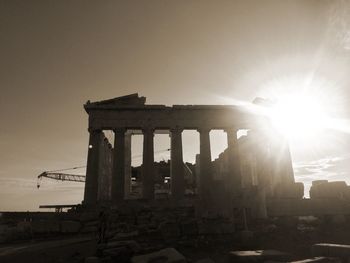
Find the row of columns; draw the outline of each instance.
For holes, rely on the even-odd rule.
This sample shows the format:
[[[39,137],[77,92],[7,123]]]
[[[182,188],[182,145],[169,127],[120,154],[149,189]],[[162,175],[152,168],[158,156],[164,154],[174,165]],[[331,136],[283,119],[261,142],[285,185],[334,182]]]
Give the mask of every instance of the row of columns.
[[[131,175],[131,156],[130,147],[125,147],[125,145],[130,143],[131,137],[126,136],[127,129],[123,128],[114,129],[115,136],[113,154],[112,184],[111,197],[113,203],[118,203],[124,200],[131,186],[130,179],[126,178]],[[171,180],[171,192],[172,198],[178,200],[184,197],[185,191],[184,166],[183,160],[182,137],[182,133],[183,129],[179,127],[170,128],[171,148],[171,164],[170,168]],[[98,161],[99,157],[98,150],[99,137],[103,131],[91,130],[90,134],[84,199],[84,204],[95,204],[97,200],[98,174],[99,174]],[[155,183],[154,172],[154,129],[143,129],[143,163],[142,168],[143,198],[149,200],[154,199],[154,187]],[[200,196],[210,196],[210,189],[212,184],[211,161],[210,138],[209,134],[211,129],[207,128],[198,129],[200,136],[200,173],[197,177],[197,182]],[[233,169],[239,165],[239,158],[237,144],[237,129],[224,130],[227,132],[229,157],[229,168],[232,173],[229,184],[233,187],[240,187],[240,169]],[[130,168],[130,172],[125,170]]]

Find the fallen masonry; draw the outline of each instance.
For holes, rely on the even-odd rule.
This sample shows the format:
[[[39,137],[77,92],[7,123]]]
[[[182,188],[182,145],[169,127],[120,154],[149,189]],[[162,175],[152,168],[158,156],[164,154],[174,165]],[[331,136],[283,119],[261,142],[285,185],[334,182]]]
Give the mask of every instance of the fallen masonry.
[[[321,243],[319,244],[314,244],[312,247],[312,253],[315,257],[316,256],[337,257],[346,260],[350,258],[350,245],[333,244],[327,243]]]

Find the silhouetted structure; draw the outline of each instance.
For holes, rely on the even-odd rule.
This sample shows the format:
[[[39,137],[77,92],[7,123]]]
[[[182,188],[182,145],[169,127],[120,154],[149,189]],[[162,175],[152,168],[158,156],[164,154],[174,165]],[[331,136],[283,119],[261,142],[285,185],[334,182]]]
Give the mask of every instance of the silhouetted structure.
[[[196,169],[196,190],[199,210],[205,213],[229,214],[236,208],[246,208],[252,210],[255,217],[266,217],[266,198],[287,196],[301,198],[300,191],[294,191],[295,187],[294,177],[288,145],[272,131],[268,120],[265,116],[256,114],[245,107],[225,105],[175,105],[171,107],[163,105],[145,105],[146,99],[135,94],[92,103],[88,101],[84,106],[86,111],[89,115],[89,130],[90,136],[85,191],[83,204],[90,207],[105,202],[110,202],[112,206],[120,204],[124,201],[131,198],[132,181],[131,164],[131,136],[135,131],[143,134],[143,159],[142,170],[139,182],[141,199],[154,202],[157,177],[154,159],[154,146],[153,137],[155,133],[165,130],[170,133],[171,141],[170,184],[170,198],[175,201],[184,200],[187,186],[185,182],[185,171],[182,150],[182,131],[186,129],[198,130],[200,139],[200,153],[197,158]],[[228,147],[216,161],[211,162],[210,141],[209,132],[215,129],[221,129],[227,133]],[[103,130],[113,130],[115,135],[113,148],[104,135]],[[237,131],[242,129],[249,130],[248,135],[237,139]]]

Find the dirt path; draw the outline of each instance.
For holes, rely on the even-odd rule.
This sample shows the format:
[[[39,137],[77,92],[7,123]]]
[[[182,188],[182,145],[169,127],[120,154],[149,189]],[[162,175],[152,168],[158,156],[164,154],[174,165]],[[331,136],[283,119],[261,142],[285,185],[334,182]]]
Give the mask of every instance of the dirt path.
[[[85,237],[66,238],[57,240],[33,242],[25,242],[27,243],[0,246],[0,262],[4,263],[7,262],[39,262],[79,262],[83,257],[95,254],[96,242],[92,238]]]

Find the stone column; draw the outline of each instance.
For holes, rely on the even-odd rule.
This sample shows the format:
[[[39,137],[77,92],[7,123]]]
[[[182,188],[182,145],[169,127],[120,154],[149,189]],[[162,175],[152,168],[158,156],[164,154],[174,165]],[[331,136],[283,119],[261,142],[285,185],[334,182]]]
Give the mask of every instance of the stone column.
[[[210,190],[212,181],[211,174],[211,156],[210,141],[210,137],[209,135],[210,129],[206,128],[201,128],[197,130],[200,134],[200,153],[199,160],[200,166],[199,171],[200,169],[200,174],[196,176],[200,176],[199,183],[199,193],[201,198],[210,198]]]
[[[99,162],[100,145],[101,141],[102,131],[100,130],[89,130],[90,135],[89,139],[88,154],[87,160],[86,179],[84,193],[84,199],[83,203],[89,206],[96,205],[97,201],[98,189]]]
[[[185,191],[184,168],[183,158],[182,143],[182,129],[177,127],[170,130],[171,134],[170,133],[171,141],[171,160],[170,164],[171,186],[171,193],[173,199],[178,200],[184,197]]]
[[[128,199],[130,198],[131,188],[131,177],[132,173],[131,160],[131,138],[132,134],[131,131],[127,131],[125,135],[125,198]]]
[[[228,155],[228,160],[229,184],[229,188],[233,190],[232,191],[233,196],[238,196],[241,192],[242,181],[241,174],[241,166],[239,153],[239,149],[237,135],[237,129],[233,128],[229,128],[224,131],[227,133]]]
[[[149,129],[143,129],[143,161],[142,168],[143,190],[143,198],[149,200],[153,200],[154,198],[154,187],[155,183],[154,174],[154,131],[155,130],[147,128]]]
[[[252,130],[248,135],[252,141],[252,146],[255,146],[254,152],[256,160],[257,174],[258,183],[257,187],[256,198],[253,208],[253,214],[256,218],[263,219],[267,219],[267,214],[266,199],[270,192],[271,186],[271,182],[270,178],[271,172],[271,164],[269,159],[268,150],[267,140],[268,138],[264,135],[265,133],[258,130]]]
[[[122,128],[114,129],[115,136],[114,145],[113,161],[112,184],[112,203],[119,203],[124,200],[125,192],[125,133],[126,129]]]

